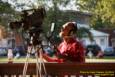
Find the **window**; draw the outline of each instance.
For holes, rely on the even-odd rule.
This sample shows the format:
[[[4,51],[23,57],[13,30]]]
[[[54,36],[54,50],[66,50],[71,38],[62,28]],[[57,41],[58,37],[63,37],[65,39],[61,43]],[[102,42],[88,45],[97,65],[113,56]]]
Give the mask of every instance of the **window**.
[[[103,37],[101,40],[100,38],[100,45],[105,45],[105,41]]]
[[[111,39],[112,48],[113,47],[115,47],[115,39]]]

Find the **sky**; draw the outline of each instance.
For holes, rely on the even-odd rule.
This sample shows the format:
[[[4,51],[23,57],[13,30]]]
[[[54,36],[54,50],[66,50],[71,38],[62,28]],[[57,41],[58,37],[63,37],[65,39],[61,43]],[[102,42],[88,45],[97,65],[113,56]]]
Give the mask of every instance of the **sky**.
[[[68,6],[67,4],[67,7],[60,6],[61,9],[64,10],[77,10],[77,7],[75,5],[75,0],[72,0]]]
[[[19,4],[24,4],[25,3],[30,6],[33,6],[34,3],[34,7],[37,7],[37,3],[41,1],[39,0],[40,1],[36,0],[17,0],[17,2]],[[61,10],[77,10],[77,7],[75,7],[75,0],[71,0],[71,1],[68,6],[67,4],[67,7],[61,6],[60,7]],[[11,4],[12,4],[13,7],[16,7],[16,4],[12,1],[16,1],[16,0],[4,0],[2,1],[7,1]],[[21,11],[21,9],[30,9],[27,7],[23,7],[25,8],[16,8],[16,10]],[[48,3],[47,1],[48,6],[51,7],[52,5],[53,4],[49,1]],[[41,3],[40,2],[40,4],[41,4]]]

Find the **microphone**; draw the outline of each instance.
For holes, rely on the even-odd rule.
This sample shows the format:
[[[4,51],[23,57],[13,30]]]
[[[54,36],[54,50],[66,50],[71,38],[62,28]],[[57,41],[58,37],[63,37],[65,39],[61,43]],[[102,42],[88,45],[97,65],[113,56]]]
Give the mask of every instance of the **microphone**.
[[[52,23],[51,28],[50,32],[51,30],[51,33],[54,32],[55,27],[55,23]]]
[[[47,34],[46,37],[46,38],[50,40],[52,37],[54,31],[55,25],[55,23],[51,23],[50,29]]]
[[[50,32],[49,30],[47,37],[48,35],[48,39],[51,39],[53,35],[55,27],[55,23],[51,23]]]

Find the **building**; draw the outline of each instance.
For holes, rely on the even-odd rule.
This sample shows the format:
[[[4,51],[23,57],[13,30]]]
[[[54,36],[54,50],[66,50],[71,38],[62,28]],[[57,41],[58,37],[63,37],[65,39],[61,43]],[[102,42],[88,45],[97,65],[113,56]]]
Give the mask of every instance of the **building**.
[[[99,29],[99,31],[104,32],[109,34],[108,43],[108,45],[114,48],[115,48],[115,29]]]
[[[93,38],[97,45],[98,44],[101,48],[103,51],[107,46],[108,48],[108,42],[109,44],[108,40],[109,38],[109,34],[96,30],[92,29],[90,29],[90,31],[92,34]],[[85,45],[87,45],[92,44],[92,40],[91,42],[88,37],[85,37],[81,39],[83,40]]]

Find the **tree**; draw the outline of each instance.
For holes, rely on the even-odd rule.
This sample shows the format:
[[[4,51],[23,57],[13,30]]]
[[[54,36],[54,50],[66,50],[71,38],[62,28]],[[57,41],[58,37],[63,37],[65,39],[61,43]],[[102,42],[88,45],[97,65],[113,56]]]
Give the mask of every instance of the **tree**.
[[[10,0],[14,3],[15,3],[14,7],[12,4],[12,8],[13,7],[16,9],[18,9],[22,11],[22,10],[26,10],[27,6],[29,9],[35,9],[40,6],[44,6],[46,9],[47,15],[44,21],[43,25],[45,32],[48,32],[50,28],[51,24],[51,23],[55,23],[55,31],[54,35],[57,36],[60,30],[61,25],[62,25],[66,22],[71,21],[75,21],[76,15],[68,13],[65,11],[60,10],[60,6],[66,6],[67,5],[72,1],[74,0],[50,0],[46,1],[48,0],[44,0],[40,1],[42,0],[37,0],[37,6],[33,5],[35,4],[31,2],[26,0],[24,4],[24,1],[23,3],[19,3],[19,2],[15,0]],[[48,6],[48,2],[51,2],[52,4],[52,6]],[[30,2],[30,5],[27,3]]]
[[[16,5],[13,5],[14,8],[20,10],[20,11],[30,9],[35,9],[39,7],[40,6],[42,6],[46,8],[47,15],[45,19],[44,26],[46,28],[44,28],[46,31],[50,29],[47,28],[50,28],[51,23],[55,23],[56,27],[56,29],[59,29],[59,26],[57,26],[61,24],[59,23],[63,23],[59,21],[61,20],[58,20],[59,15],[60,17],[60,12],[59,8],[61,8],[58,6],[62,5],[65,6],[71,1],[67,0],[35,0],[35,2],[33,2],[30,0],[26,0],[21,2],[21,0],[16,1],[18,0],[10,0]],[[49,4],[50,2],[50,6]]]
[[[49,30],[51,25],[51,23],[55,23],[55,33],[53,34],[57,35],[58,35],[58,34],[60,30],[61,25],[65,23],[64,19],[59,18],[63,16],[64,16],[62,12],[63,11],[61,11],[59,6],[63,5],[64,6],[65,6],[71,1],[67,0],[49,0],[52,4],[52,6],[48,6],[47,3],[47,0],[45,6],[46,8],[47,6],[50,8],[46,9],[47,13],[47,15],[45,19],[44,25],[46,29],[47,30]],[[44,0],[44,1],[45,1],[46,0]],[[46,32],[47,32],[47,31],[46,31]]]
[[[6,26],[7,26],[10,21],[14,18],[15,11],[8,2],[6,2],[0,1],[0,24]]]
[[[113,28],[114,27],[115,29],[114,24],[115,26],[115,0],[79,0],[80,7],[79,8],[80,10],[85,11],[91,12],[93,14],[92,21],[91,21],[93,26],[95,26],[99,27],[99,28],[104,26],[105,28],[108,27],[106,28],[110,27],[108,28],[112,27]],[[98,25],[97,23],[98,21]]]

